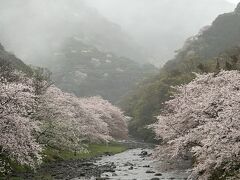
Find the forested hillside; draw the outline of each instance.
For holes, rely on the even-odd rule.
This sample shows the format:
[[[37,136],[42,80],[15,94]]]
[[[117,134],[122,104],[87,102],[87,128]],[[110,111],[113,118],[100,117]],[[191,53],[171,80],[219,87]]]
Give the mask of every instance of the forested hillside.
[[[12,66],[12,67],[22,71],[27,72],[31,71],[32,70],[19,59],[13,54],[10,53],[5,51],[5,50],[1,43],[0,46],[0,64],[3,66]]]
[[[157,73],[159,70],[150,64],[140,64],[129,59],[124,57],[119,57],[110,52],[109,53],[105,53],[92,46],[84,44],[78,37],[74,37],[66,40],[61,49],[57,51],[52,53],[52,56],[48,57],[50,62],[46,66],[52,71],[53,75],[53,79],[58,87],[69,92],[73,92],[78,96],[90,96],[99,95],[115,103],[118,101],[140,82],[148,77]]]
[[[158,115],[161,110],[164,106],[164,102],[170,98],[173,91],[171,87],[177,85],[188,82],[194,78],[193,72],[213,72],[216,68],[233,69],[237,69],[238,67],[239,52],[240,52],[238,47],[240,43],[240,23],[239,4],[234,12],[223,14],[216,18],[212,25],[203,29],[195,36],[188,39],[182,49],[180,49],[175,58],[166,63],[166,64],[160,71],[158,75],[144,82],[130,95],[126,97],[121,106],[125,109],[129,116],[134,117],[130,123],[130,132],[137,137],[141,137],[147,140],[153,140],[154,135],[146,126],[156,121],[155,115]]]

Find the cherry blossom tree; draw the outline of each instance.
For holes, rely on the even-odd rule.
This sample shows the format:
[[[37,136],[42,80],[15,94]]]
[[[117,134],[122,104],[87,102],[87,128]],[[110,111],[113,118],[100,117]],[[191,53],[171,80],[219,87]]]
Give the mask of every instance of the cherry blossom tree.
[[[88,110],[83,104],[79,98],[72,94],[62,92],[61,90],[54,86],[51,86],[43,97],[43,101],[39,118],[42,119],[42,131],[39,136],[38,139],[45,144],[54,147],[77,151],[78,150],[82,150],[84,146],[82,142],[85,141],[91,142],[102,141],[108,141],[112,139],[109,134],[108,125],[104,122],[98,120],[98,116],[93,112]]]
[[[38,126],[37,122],[31,120],[30,116],[34,113],[36,104],[35,99],[34,90],[31,85],[32,79],[28,78],[23,74],[18,72],[12,72],[12,74],[8,76],[8,80],[3,76],[0,77],[0,141],[0,156],[6,156],[10,159],[17,161],[18,163],[27,165],[33,167],[41,162],[41,158],[40,153],[42,149],[39,144],[35,140],[33,133],[38,131]],[[2,171],[4,170],[4,167],[1,167]]]
[[[5,63],[0,64],[0,153],[0,173],[6,173],[7,161],[14,160],[20,164],[29,166],[33,168],[37,165],[41,163],[41,150],[47,146],[59,149],[74,151],[74,152],[83,150],[85,147],[85,143],[100,142],[107,142],[115,139],[127,138],[127,133],[126,118],[120,110],[120,109],[112,105],[108,102],[99,97],[85,98],[79,98],[72,94],[66,93],[62,91],[48,81],[50,73],[40,68],[33,69],[33,72],[27,75],[15,70]]]
[[[118,107],[114,106],[106,100],[104,100],[100,97],[92,97],[88,98],[82,98],[81,100],[85,106],[90,111],[94,112],[98,117],[99,121],[102,121],[108,124],[109,132],[112,137],[116,139],[126,139],[128,135],[128,130],[126,120],[127,122],[127,117],[125,117],[123,113]]]
[[[166,102],[166,108],[158,118],[158,122],[152,126],[156,133],[157,137],[162,139],[166,143],[165,146],[159,146],[156,151],[156,155],[160,158],[184,158],[191,152],[195,162],[193,171],[189,179],[199,178],[202,179],[209,179],[216,171],[221,171],[223,177],[233,169],[239,166],[240,158],[240,73],[237,71],[222,71],[217,74],[204,74],[202,75],[196,74],[197,78],[188,84],[176,87],[176,92],[172,100]]]

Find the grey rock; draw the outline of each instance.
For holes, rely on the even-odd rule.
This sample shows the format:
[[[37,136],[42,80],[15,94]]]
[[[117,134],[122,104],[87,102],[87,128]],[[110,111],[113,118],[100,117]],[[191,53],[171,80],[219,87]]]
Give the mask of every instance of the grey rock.
[[[128,162],[123,165],[125,166],[133,166],[133,164],[129,162]]]
[[[133,170],[133,166],[132,166],[128,168],[130,169],[128,170]]]
[[[152,173],[156,173],[153,171],[149,170],[145,172],[151,174]]]
[[[148,168],[151,166],[149,165],[145,165],[142,167]]]
[[[143,151],[138,155],[142,157],[149,155],[148,154],[148,152],[147,151]]]
[[[117,176],[117,174],[116,173],[112,173],[112,176]]]

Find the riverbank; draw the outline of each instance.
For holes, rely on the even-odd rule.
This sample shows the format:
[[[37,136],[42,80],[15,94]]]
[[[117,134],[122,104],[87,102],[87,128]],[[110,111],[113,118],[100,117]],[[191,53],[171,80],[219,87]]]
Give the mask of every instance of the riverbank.
[[[117,143],[111,143],[107,145],[103,144],[93,144],[88,146],[88,152],[83,152],[75,154],[73,152],[61,151],[51,149],[47,149],[45,152],[46,156],[41,167],[38,168],[35,173],[31,172],[16,172],[8,179],[13,180],[90,180],[104,180],[108,179],[117,180],[151,180],[170,179],[183,180],[187,179],[188,173],[184,170],[166,171],[160,167],[161,163],[162,162],[156,161],[152,158],[153,149],[154,145],[128,140],[130,141],[124,141]]]
[[[123,152],[112,155],[105,154],[100,157],[89,158],[83,159],[76,159],[60,161],[48,163],[42,166],[35,174],[31,173],[22,173],[15,176],[10,179],[19,180],[33,180],[74,180],[115,180],[158,180],[163,179],[182,180],[186,180],[188,175],[186,171],[182,170],[166,172],[159,169],[159,162],[153,160],[151,156],[154,150],[150,149],[136,148],[138,149],[130,149]]]
[[[94,164],[97,160],[103,156],[108,156],[123,152],[128,149],[125,145],[118,143],[113,142],[108,144],[92,144],[88,145],[87,149],[88,150],[80,153],[76,153],[67,151],[62,151],[55,149],[51,148],[47,148],[44,152],[44,161],[42,165],[38,168],[34,174],[29,168],[13,164],[14,171],[10,177],[0,177],[0,179],[21,180],[35,179],[38,180],[42,179],[46,180],[61,179],[71,179],[75,177],[93,177],[91,176],[99,177],[104,171],[110,171],[115,167],[111,167],[111,165],[105,165],[101,167]]]

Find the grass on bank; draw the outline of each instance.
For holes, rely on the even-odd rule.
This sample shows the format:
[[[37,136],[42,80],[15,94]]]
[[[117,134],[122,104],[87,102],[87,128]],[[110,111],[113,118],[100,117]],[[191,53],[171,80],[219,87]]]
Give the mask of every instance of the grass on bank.
[[[91,158],[98,157],[102,155],[111,154],[111,155],[123,152],[123,151],[127,150],[127,147],[115,142],[112,142],[108,144],[89,144],[87,147],[87,151],[75,153],[70,151],[65,151],[59,150],[52,148],[46,148],[43,152],[43,157],[44,155],[43,161],[43,165],[49,163],[53,162],[70,160],[85,159]],[[10,162],[11,166],[11,167],[16,174],[30,172],[32,171],[29,167],[20,165],[15,162]],[[50,175],[46,174],[47,175],[42,175],[38,177],[33,177],[37,180],[40,179],[52,180],[52,178]],[[22,180],[21,178],[15,177],[11,177],[7,179],[14,180]],[[0,176],[0,180],[5,178]]]
[[[127,148],[127,147],[117,143],[111,143],[107,145],[105,144],[92,144],[88,145],[87,150],[87,152],[79,152],[75,153],[70,151],[62,151],[51,148],[48,148],[43,152],[45,156],[44,159],[44,163],[53,162],[53,161],[68,160],[83,159],[92,158],[107,154],[115,154],[120,153],[128,149]]]

